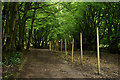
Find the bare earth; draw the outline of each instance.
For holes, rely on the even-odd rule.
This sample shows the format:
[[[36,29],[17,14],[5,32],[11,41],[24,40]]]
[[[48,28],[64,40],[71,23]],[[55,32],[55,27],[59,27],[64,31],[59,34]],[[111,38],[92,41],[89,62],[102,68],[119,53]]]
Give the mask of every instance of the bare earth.
[[[87,55],[87,52],[84,53],[84,62],[83,67],[80,63],[79,52],[75,52],[74,59],[74,63],[71,63],[71,56],[69,55],[67,59],[68,60],[63,59],[63,54],[59,52],[55,53],[56,52],[51,52],[47,49],[32,49],[28,55],[27,56],[28,60],[27,61],[23,67],[23,68],[20,72],[20,76],[19,74],[18,78],[117,78],[119,77],[118,72],[118,60],[117,62],[118,55],[115,55],[114,59],[113,61],[110,54],[107,58],[107,55],[103,57],[101,57],[101,74],[98,75],[97,72],[97,62],[96,55],[90,54]],[[108,58],[108,61],[107,59]]]

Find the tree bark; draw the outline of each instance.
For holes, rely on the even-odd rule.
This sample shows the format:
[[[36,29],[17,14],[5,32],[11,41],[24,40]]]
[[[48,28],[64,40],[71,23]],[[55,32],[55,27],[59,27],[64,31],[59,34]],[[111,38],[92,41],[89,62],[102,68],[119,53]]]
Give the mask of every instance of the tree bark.
[[[33,25],[35,18],[34,20],[36,10],[34,10],[32,21],[31,26],[31,28],[29,32],[28,42],[26,50],[27,49],[28,50],[30,46],[31,39],[32,35]]]

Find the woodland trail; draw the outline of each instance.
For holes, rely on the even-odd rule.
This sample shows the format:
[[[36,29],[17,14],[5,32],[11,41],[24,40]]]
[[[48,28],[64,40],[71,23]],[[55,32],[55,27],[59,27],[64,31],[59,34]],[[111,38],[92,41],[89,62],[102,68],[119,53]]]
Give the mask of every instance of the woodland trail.
[[[60,59],[60,57],[59,57],[53,53],[50,52],[46,49],[35,49],[30,52],[32,53],[28,58],[28,60],[24,66],[22,71],[20,73],[19,78],[72,78],[70,77],[75,78],[82,78],[86,77],[84,76],[83,75],[80,71],[78,71],[72,68],[72,66],[68,65],[68,62],[64,60]]]
[[[23,69],[21,70],[19,75],[18,78],[104,78],[108,77],[109,78],[113,76],[109,76],[112,74],[110,72],[109,75],[102,74],[98,75],[97,72],[97,71],[96,67],[92,66],[86,65],[83,66],[79,64],[80,65],[75,65],[75,64],[70,62],[63,59],[59,56],[57,55],[61,53],[57,53],[51,52],[47,49],[32,49],[29,54],[27,58],[28,58],[28,59],[24,66],[23,65]]]

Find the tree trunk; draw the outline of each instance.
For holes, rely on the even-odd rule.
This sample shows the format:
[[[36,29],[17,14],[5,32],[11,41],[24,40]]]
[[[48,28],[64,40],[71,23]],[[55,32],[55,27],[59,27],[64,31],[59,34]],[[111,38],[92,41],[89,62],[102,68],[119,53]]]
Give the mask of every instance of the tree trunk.
[[[6,27],[9,28],[9,33],[10,37],[7,37],[7,39],[5,47],[5,51],[10,52],[14,50],[15,48],[15,39],[16,29],[15,24],[16,26],[17,12],[17,3],[13,3],[8,7],[10,7],[9,11],[10,9],[10,20],[9,21],[11,22],[8,23],[6,20]],[[8,25],[9,24],[9,27],[7,27]],[[14,8],[14,9],[13,10],[13,8]],[[9,16],[9,13],[8,14]],[[8,17],[8,16],[7,15],[7,17]],[[7,18],[6,17],[6,19],[7,19]]]
[[[33,28],[33,24],[35,19],[34,20],[36,10],[34,10],[32,21],[31,25],[31,29],[29,30],[29,34],[27,47],[26,49],[28,50],[30,46],[31,37]]]

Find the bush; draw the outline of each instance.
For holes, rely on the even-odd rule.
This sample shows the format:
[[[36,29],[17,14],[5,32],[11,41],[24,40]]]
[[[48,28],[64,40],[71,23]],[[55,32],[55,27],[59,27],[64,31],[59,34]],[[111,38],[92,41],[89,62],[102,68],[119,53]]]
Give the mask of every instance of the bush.
[[[7,56],[3,62],[3,64],[8,65],[15,65],[20,63],[20,59],[22,55],[21,54],[20,52],[14,52],[10,53],[8,57]]]

